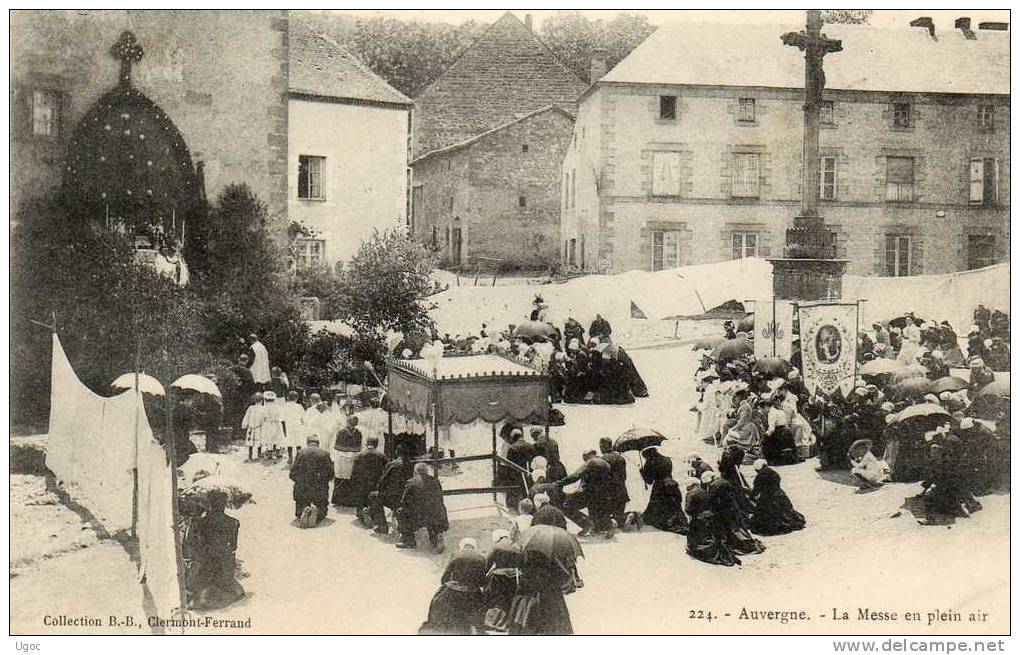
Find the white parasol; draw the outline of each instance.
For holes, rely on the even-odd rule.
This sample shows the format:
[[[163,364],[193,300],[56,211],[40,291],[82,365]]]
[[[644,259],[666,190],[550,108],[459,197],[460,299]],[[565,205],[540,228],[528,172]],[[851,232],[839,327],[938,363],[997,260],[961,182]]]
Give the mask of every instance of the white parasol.
[[[222,395],[216,384],[211,380],[205,377],[194,374],[189,374],[181,376],[170,385],[173,388],[183,390],[191,390],[221,398]]]
[[[165,390],[161,383],[155,378],[146,374],[137,374],[139,390],[143,393],[162,396],[165,395]],[[125,373],[114,380],[110,385],[112,389],[134,389],[136,373]]]

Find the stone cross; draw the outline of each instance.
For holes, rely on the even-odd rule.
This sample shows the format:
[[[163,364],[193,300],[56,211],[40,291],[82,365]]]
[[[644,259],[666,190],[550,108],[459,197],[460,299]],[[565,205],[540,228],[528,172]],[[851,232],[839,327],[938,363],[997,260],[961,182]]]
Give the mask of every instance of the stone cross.
[[[145,52],[142,47],[138,42],[132,31],[124,31],[118,40],[111,48],[111,52],[112,56],[121,62],[120,68],[119,81],[120,85],[127,87],[131,87],[131,72],[132,64],[140,61]]]
[[[821,19],[819,10],[807,10],[806,30],[799,32],[789,32],[781,36],[784,45],[793,46],[804,52],[805,65],[804,136],[802,171],[801,217],[816,218],[818,214],[817,206],[819,191],[819,119],[820,107],[825,81],[823,66],[823,57],[827,54],[842,51],[841,41],[827,38],[821,31]]]

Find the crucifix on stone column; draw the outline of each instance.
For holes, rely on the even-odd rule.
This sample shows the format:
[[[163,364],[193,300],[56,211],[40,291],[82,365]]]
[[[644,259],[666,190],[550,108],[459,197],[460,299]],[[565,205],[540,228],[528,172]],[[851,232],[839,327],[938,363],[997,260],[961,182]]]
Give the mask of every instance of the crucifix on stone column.
[[[138,42],[132,31],[124,31],[118,40],[111,48],[111,52],[112,56],[121,62],[120,67],[119,80],[120,86],[131,87],[131,74],[132,64],[140,61],[145,52],[142,47]]]
[[[799,32],[790,32],[781,36],[784,45],[796,47],[804,52],[805,66],[804,121],[804,134],[802,171],[801,210],[799,218],[804,218],[811,222],[818,218],[819,172],[819,137],[820,107],[825,81],[823,66],[823,57],[827,54],[842,51],[841,40],[830,39],[821,33],[821,19],[819,10],[807,10],[806,30]]]

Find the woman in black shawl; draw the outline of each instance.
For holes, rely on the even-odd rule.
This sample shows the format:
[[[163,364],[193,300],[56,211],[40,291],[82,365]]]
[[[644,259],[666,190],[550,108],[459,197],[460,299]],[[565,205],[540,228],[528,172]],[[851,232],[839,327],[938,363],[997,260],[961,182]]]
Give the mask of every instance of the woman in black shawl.
[[[752,498],[756,505],[749,523],[751,531],[761,535],[774,535],[787,533],[804,528],[806,524],[805,517],[795,510],[788,496],[781,488],[781,476],[769,466],[765,459],[757,459],[753,465],[757,473],[753,481]]]
[[[683,512],[682,496],[679,486],[672,476],[672,462],[670,458],[663,455],[654,446],[642,450],[645,460],[640,470],[643,481],[651,487],[648,504],[642,515],[643,522],[661,530],[683,534],[687,534],[688,524],[687,517]]]
[[[623,373],[627,381],[630,390],[634,397],[639,398],[649,397],[648,388],[629,355],[623,348],[618,348],[618,352],[617,357],[622,365]]]
[[[464,538],[461,542],[459,551],[451,559],[441,578],[441,586],[434,595],[429,608],[428,618],[419,629],[419,634],[463,635],[484,633],[485,599],[481,588],[486,582],[486,558],[477,551],[477,542],[470,538]]]
[[[724,533],[725,542],[730,549],[739,554],[751,554],[760,553],[765,550],[765,546],[751,535],[746,528],[748,517],[747,509],[748,501],[745,491],[728,480],[720,477],[713,480],[707,487],[712,503],[713,509]]]
[[[696,559],[711,564],[730,566],[742,564],[740,560],[732,550],[728,547],[724,529],[715,513],[711,493],[697,480],[692,478],[686,483],[687,489],[685,509],[690,519],[690,523],[687,535],[686,553]],[[707,484],[714,480],[716,474],[712,471],[706,471],[703,477],[704,483]]]
[[[484,590],[488,608],[499,608],[508,615],[514,598],[517,592],[517,586],[518,570],[522,563],[523,555],[519,546],[511,540],[509,531],[502,529],[492,531],[493,547],[487,558],[487,584]]]
[[[599,370],[601,374],[601,388],[597,394],[598,402],[605,404],[630,404],[635,402],[635,398],[632,392],[626,369],[622,361],[612,355],[608,347],[599,356]]]
[[[510,635],[570,635],[574,632],[564,597],[564,592],[570,593],[575,590],[572,564],[552,561],[542,553],[526,550],[523,554],[517,591],[512,601],[508,619]]]

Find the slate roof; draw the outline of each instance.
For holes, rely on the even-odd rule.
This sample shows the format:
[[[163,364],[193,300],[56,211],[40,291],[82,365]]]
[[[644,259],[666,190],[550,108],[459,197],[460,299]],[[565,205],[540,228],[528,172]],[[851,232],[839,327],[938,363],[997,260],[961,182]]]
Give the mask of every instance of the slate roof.
[[[524,112],[531,112],[554,105],[575,113],[577,99],[588,88],[589,84],[556,58],[552,51],[512,13],[507,12],[455,60],[443,74],[434,81],[415,98],[415,152],[419,154],[454,144],[512,121]]]
[[[974,30],[975,40],[967,39],[960,30],[936,26],[936,40],[932,39],[925,27],[879,28],[866,25],[823,25],[823,34],[842,41],[843,51],[825,56],[826,89],[959,94],[1010,94],[1010,40],[1008,31]],[[785,88],[803,88],[804,56],[797,48],[783,45],[780,36],[786,32],[803,30],[803,25],[675,24],[661,26],[599,82],[618,82]]]
[[[411,162],[412,165],[429,158],[462,149],[503,130],[550,111],[555,111],[564,115],[571,121],[577,120],[575,115],[558,106],[550,105],[550,106],[528,113],[513,120],[460,142],[429,151]]]
[[[414,102],[395,89],[331,39],[315,31],[310,25],[298,18],[292,18],[289,22],[289,78],[288,89],[291,94],[302,94],[336,99],[400,105],[411,107]]]

